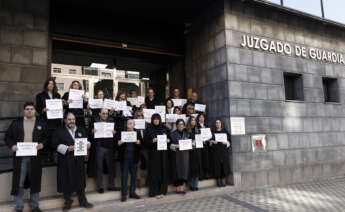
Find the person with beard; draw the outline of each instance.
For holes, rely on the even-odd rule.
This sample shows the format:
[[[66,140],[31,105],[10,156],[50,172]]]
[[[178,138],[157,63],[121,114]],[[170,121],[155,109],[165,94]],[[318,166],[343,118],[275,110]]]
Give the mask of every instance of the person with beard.
[[[114,135],[116,134],[115,127],[112,131],[113,137],[109,138],[94,138],[96,131],[93,124],[102,122],[113,123],[109,119],[108,110],[104,108],[99,111],[99,116],[95,118],[91,125],[90,138],[91,144],[90,157],[88,161],[88,176],[96,179],[97,184],[99,193],[104,193],[103,174],[105,170],[104,161],[107,169],[108,175],[108,191],[115,191],[120,189],[115,188],[115,184],[114,180],[115,176],[114,152],[115,148],[115,143],[116,139]]]
[[[72,195],[75,191],[77,193],[80,206],[86,208],[91,208],[94,206],[88,202],[85,193],[86,182],[84,161],[85,163],[85,156],[74,156],[75,142],[75,138],[87,138],[87,134],[85,130],[80,126],[76,125],[76,119],[75,115],[71,112],[67,112],[64,118],[64,122],[65,126],[58,128],[55,132],[53,136],[52,143],[53,148],[58,152],[57,169],[57,191],[63,194],[65,202],[63,209],[63,211],[67,211],[71,208],[73,201],[71,198]],[[87,147],[89,149],[91,145],[89,141]]]
[[[148,172],[149,192],[149,196],[152,197],[162,198],[167,193],[168,185],[168,152],[164,150],[157,150],[157,140],[158,142],[157,135],[169,135],[168,130],[162,123],[161,116],[156,113],[151,116],[151,124],[145,132],[144,141],[145,146],[149,149],[149,168]],[[167,143],[169,143],[171,139],[167,138]]]
[[[24,117],[12,122],[6,133],[5,142],[12,151],[13,153],[13,164],[12,187],[11,195],[14,195],[15,209],[16,212],[22,212],[24,207],[24,189],[30,187],[30,204],[32,212],[40,212],[39,205],[39,193],[41,190],[41,185],[42,169],[40,153],[42,149],[47,143],[47,130],[46,123],[35,116],[35,108],[33,102],[26,102],[24,105]],[[31,156],[17,157],[16,152],[18,151],[17,142],[33,142],[38,143],[37,148],[38,152],[37,156]]]

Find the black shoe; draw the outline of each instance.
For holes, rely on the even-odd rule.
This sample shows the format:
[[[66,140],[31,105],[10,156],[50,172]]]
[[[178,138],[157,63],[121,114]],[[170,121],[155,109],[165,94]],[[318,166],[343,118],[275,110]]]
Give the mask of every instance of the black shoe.
[[[98,191],[98,193],[104,193],[104,189],[103,188],[99,188]]]
[[[65,204],[62,210],[65,212],[71,209],[72,203],[65,203]]]
[[[15,212],[23,212],[23,210],[15,210]]]
[[[121,198],[121,202],[125,202],[127,200],[127,196],[122,196]]]
[[[140,199],[140,195],[139,197],[136,193],[132,193],[134,194],[130,194],[130,198],[136,199]]]
[[[198,191],[199,190],[197,186],[195,189],[195,191]]]
[[[86,200],[84,200],[84,201],[80,203],[80,206],[84,208],[93,208],[93,204],[90,203]]]
[[[40,208],[39,207],[36,207],[30,211],[34,212],[41,212]]]
[[[221,187],[221,183],[220,179],[216,179],[216,181],[217,187]]]
[[[108,191],[120,191],[120,188],[116,187],[108,187]]]
[[[190,187],[191,192],[192,191],[196,191],[197,190],[193,187]]]

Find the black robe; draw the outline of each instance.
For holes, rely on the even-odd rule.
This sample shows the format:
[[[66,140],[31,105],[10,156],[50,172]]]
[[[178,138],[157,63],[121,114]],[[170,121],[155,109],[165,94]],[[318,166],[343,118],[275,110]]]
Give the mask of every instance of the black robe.
[[[147,109],[155,109],[155,106],[158,105],[159,105],[159,103],[156,99],[155,96],[151,101],[147,95],[145,98],[145,103],[147,107]]]
[[[103,169],[105,174],[112,174],[112,176],[115,176],[115,159],[114,161],[115,153],[115,149],[117,140],[115,134],[113,138],[94,138],[94,134],[92,133],[92,129],[94,129],[94,122],[90,124],[89,141],[91,142],[90,155],[88,160],[88,164],[87,169],[88,177],[93,177],[97,179],[97,167],[98,169],[97,162],[97,149],[102,146],[102,147],[107,148],[112,150],[109,155],[110,159],[110,167],[106,167]],[[96,122],[100,122],[100,118],[96,117],[94,121]],[[108,145],[104,146],[103,147],[102,143],[106,143]],[[103,163],[104,166],[106,166],[106,163]],[[115,127],[114,125],[114,129],[115,131]],[[106,121],[109,122],[111,121]]]
[[[170,169],[171,173],[170,175],[172,178],[172,182],[174,182],[177,180],[188,180],[189,172],[189,150],[181,151],[177,150],[175,151],[170,151],[169,159],[170,163]],[[190,135],[184,128],[182,136],[179,134],[178,130],[173,131],[170,136],[171,138],[171,144],[179,144],[179,140],[186,139],[190,139]]]
[[[133,130],[137,132],[137,140],[140,140],[140,144],[133,143],[134,145],[134,157],[133,159],[136,164],[139,162],[140,156],[140,150],[142,149],[143,139],[139,130]],[[118,146],[117,148],[119,152],[119,158],[120,162],[122,162],[126,159],[127,151],[127,143],[123,143],[123,144]],[[118,143],[118,140],[121,140],[121,132],[119,131],[117,131],[116,137]]]
[[[201,150],[201,163],[202,167],[201,172],[201,179],[205,179],[206,178],[211,177],[212,173],[213,173],[211,169],[211,165],[213,162],[211,150],[209,141],[206,141],[204,144],[202,149]],[[198,129],[202,128],[200,124],[198,124]],[[207,128],[207,125],[204,124],[204,127]]]
[[[224,144],[219,142],[216,144],[213,143],[211,147],[212,149],[213,157],[213,161],[214,177],[225,177],[229,175],[231,171],[230,168],[230,152],[231,152],[227,146]],[[228,140],[231,144],[230,138],[230,134],[224,129],[220,131],[214,131],[212,132],[213,136],[212,140],[216,140],[214,134],[217,133],[226,133],[227,135]]]
[[[59,93],[53,94],[53,96],[51,99],[50,97],[46,91],[44,91],[36,95],[36,110],[42,120],[44,120],[47,122],[47,126],[49,130],[53,131],[57,128],[61,126],[62,126],[62,119],[47,119],[47,115],[46,112],[43,112],[43,109],[46,108],[46,100],[55,99],[61,99],[61,97]]]
[[[71,112],[75,115],[76,119],[76,125],[85,128],[84,109],[88,107],[87,106],[88,103],[84,101],[83,102],[83,107],[82,109],[76,108],[72,108],[70,109],[68,104],[64,104],[64,108],[66,114],[66,112]],[[69,98],[69,92],[65,92],[62,98],[62,99],[66,101],[67,102]]]
[[[41,180],[42,172],[41,159],[40,154],[41,150],[39,150],[37,157],[32,155],[31,160],[31,164],[29,174],[25,180],[24,188],[30,188],[30,193],[36,193],[41,191]],[[5,141],[9,148],[12,148],[12,146],[17,144],[17,142],[24,142],[24,131],[23,118],[13,121],[8,129],[5,137]],[[35,123],[33,134],[33,142],[42,143],[44,147],[47,143],[47,127],[45,122],[37,117]],[[17,195],[19,190],[19,184],[20,178],[22,157],[16,157],[16,153],[13,153],[13,167],[12,184],[12,188],[11,195]]]
[[[117,113],[118,111],[114,111],[112,115],[113,120],[114,118],[115,127],[117,132],[123,131],[126,127],[126,122],[132,117],[126,117],[123,115],[123,111],[121,111],[118,113]],[[128,100],[127,102],[127,106],[131,106],[130,102]]]
[[[190,171],[189,178],[195,178],[200,177],[202,167],[201,164],[201,153],[202,149],[196,148],[194,147],[189,153],[189,161]],[[195,129],[192,129],[192,132],[190,132],[191,139],[195,140]]]
[[[85,156],[74,156],[74,152],[69,152],[67,151],[65,155],[58,153],[57,170],[57,191],[60,193],[71,193],[79,191],[84,190],[86,185],[85,178],[85,165],[84,167]],[[52,141],[52,147],[56,150],[61,143],[67,146],[74,146],[74,140],[68,130],[66,126],[62,126],[56,130],[53,136]],[[87,138],[87,133],[83,128],[78,126],[75,134],[75,138]]]
[[[157,148],[157,142],[154,143],[152,139],[157,138],[157,135],[161,135],[165,134],[165,135],[169,136],[169,134],[167,128],[163,126],[155,126],[151,125],[146,129],[144,139],[144,144],[149,151],[149,160],[148,177],[150,196],[155,196],[159,194],[154,192],[159,192],[161,191],[153,191],[154,189],[152,183],[154,182],[158,182],[161,184],[168,184],[168,151],[158,151]],[[161,192],[166,193],[166,191]]]

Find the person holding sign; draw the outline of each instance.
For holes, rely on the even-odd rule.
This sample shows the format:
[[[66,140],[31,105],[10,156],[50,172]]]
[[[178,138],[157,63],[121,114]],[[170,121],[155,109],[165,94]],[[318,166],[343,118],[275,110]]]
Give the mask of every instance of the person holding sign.
[[[150,87],[147,91],[147,95],[145,99],[145,103],[147,107],[147,109],[155,109],[155,106],[158,105],[159,105],[159,103],[155,96],[155,93],[153,89],[151,88]]]
[[[138,185],[136,186],[141,187],[145,185],[145,183],[142,178],[141,175],[141,171],[142,169],[146,169],[148,157],[148,153],[145,148],[140,151],[140,158],[138,163],[137,178]],[[144,133],[146,128],[146,124],[142,110],[139,109],[135,112],[134,116],[135,128],[140,135],[144,138]]]
[[[190,168],[189,181],[188,180],[189,187],[191,191],[197,191],[198,189],[198,183],[201,171],[201,150],[200,148],[196,148],[196,140],[195,135],[200,133],[200,132],[197,126],[196,118],[191,116],[188,120],[186,130],[187,128],[187,131],[190,135],[193,140],[193,148],[190,152],[189,159],[190,165],[189,163]]]
[[[57,192],[62,193],[65,201],[63,211],[68,211],[71,207],[73,201],[71,197],[74,192],[77,193],[80,206],[84,208],[91,208],[94,206],[88,202],[85,193],[86,181],[84,161],[85,163],[85,156],[75,156],[75,152],[78,148],[74,146],[77,139],[86,139],[87,135],[86,131],[80,126],[76,125],[76,116],[71,112],[65,113],[64,122],[65,126],[58,128],[55,132],[53,136],[52,143],[53,148],[58,152],[57,171]],[[89,149],[92,143],[87,142],[87,148]]]
[[[96,179],[97,184],[99,193],[104,193],[103,174],[105,169],[103,161],[105,160],[108,173],[108,190],[113,191],[120,190],[115,188],[115,184],[114,180],[115,176],[115,166],[114,162],[115,144],[116,139],[114,135],[116,134],[114,123],[108,119],[108,110],[103,108],[99,111],[99,116],[94,119],[94,122],[91,123],[91,129],[89,138],[91,142],[90,157],[88,161],[88,176]],[[103,128],[105,124],[113,128],[110,129],[106,128],[102,131],[108,130],[104,133],[109,135],[96,136],[96,133],[102,129],[96,128],[99,126]]]
[[[145,132],[144,141],[145,145],[149,151],[149,163],[148,176],[149,192],[149,196],[152,197],[162,198],[167,193],[168,185],[168,152],[163,150],[158,150],[157,144],[158,140],[157,135],[169,135],[168,130],[163,124],[161,118],[159,114],[156,113],[151,116],[151,124]],[[171,141],[167,138],[167,144]]]
[[[136,189],[136,179],[138,163],[140,156],[140,152],[142,141],[141,133],[140,135],[135,129],[135,125],[134,120],[130,119],[127,122],[127,132],[135,132],[137,136],[136,140],[133,142],[131,138],[123,138],[122,133],[118,133],[119,156],[121,164],[121,201],[123,202],[127,200],[128,180],[128,172],[131,175],[130,180],[130,198],[139,199],[141,198],[135,193]]]
[[[90,114],[91,116],[91,122],[94,122],[94,119],[98,117],[101,109],[103,108],[103,106],[99,108],[100,107],[94,108],[93,109],[91,105],[90,104],[90,99],[89,102],[87,106],[89,116]],[[103,90],[97,90],[96,93],[95,99],[100,100],[98,99],[104,100],[104,94]]]
[[[70,112],[71,112],[75,115],[76,119],[76,123],[78,127],[79,126],[85,128],[84,110],[87,106],[86,96],[84,95],[82,95],[83,101],[83,108],[69,108],[69,103],[70,105],[73,101],[69,96],[69,92],[65,92],[67,93],[64,93],[63,98],[62,96],[65,112],[65,113]],[[72,82],[69,89],[82,90],[82,86],[80,82],[76,80]]]
[[[179,148],[179,141],[181,140],[190,139],[190,135],[185,128],[185,121],[182,119],[178,119],[176,122],[177,129],[171,133],[170,138],[171,136],[171,142],[170,146],[171,152],[170,159],[172,176],[174,183],[176,187],[176,193],[183,195],[187,193],[184,190],[184,185],[187,181],[188,180],[189,168],[189,151],[180,151]]]
[[[201,163],[202,167],[200,179],[207,179],[211,177],[211,173],[212,173],[210,169],[210,163],[212,163],[212,159],[210,150],[210,144],[211,138],[206,140],[203,139],[203,147],[201,150]],[[202,113],[198,115],[197,120],[198,125],[198,129],[207,128],[209,127],[205,124],[205,120],[206,118],[204,113]]]
[[[118,110],[114,112],[113,117],[114,115],[114,120],[117,131],[119,132],[124,130],[126,126],[126,121],[131,117],[128,117],[124,116],[123,111],[119,110]],[[120,90],[117,95],[116,97],[116,101],[126,101],[127,106],[131,106],[130,102],[128,102],[126,96],[126,92],[124,90]],[[134,111],[130,110],[131,113]]]
[[[56,128],[62,126],[62,118],[60,119],[48,119],[47,116],[48,109],[46,106],[46,100],[58,99],[62,99],[57,89],[56,83],[54,79],[55,78],[48,78],[45,82],[43,87],[43,91],[40,93],[36,95],[36,110],[40,118],[41,119],[46,121],[48,130],[47,133],[48,133],[47,138],[48,143],[47,144],[43,150],[44,154],[44,161],[49,162],[53,162],[54,160],[54,153],[53,155],[54,150],[50,149],[51,137]]]
[[[24,198],[24,182],[28,179],[30,190],[30,204],[32,212],[40,212],[39,205],[39,193],[41,190],[41,184],[42,168],[40,155],[37,154],[37,150],[40,152],[47,142],[47,127],[45,122],[35,117],[35,108],[33,102],[26,102],[24,105],[24,118],[20,118],[12,122],[6,133],[5,142],[12,151],[13,153],[13,165],[12,186],[11,195],[14,195],[15,211],[23,211],[24,205],[23,196]],[[31,155],[16,157],[16,152],[20,150],[18,145],[25,143],[36,143],[36,149],[31,152],[36,152],[36,155]]]
[[[216,178],[218,187],[222,187],[226,185],[225,184],[224,182],[229,175],[231,170],[230,169],[230,163],[229,158],[231,151],[229,151],[230,143],[230,135],[226,129],[224,129],[224,127],[223,123],[220,119],[216,119],[215,123],[215,127],[213,131],[213,137],[211,142],[211,146],[213,153],[213,159],[214,175]],[[222,136],[217,136],[220,135]]]

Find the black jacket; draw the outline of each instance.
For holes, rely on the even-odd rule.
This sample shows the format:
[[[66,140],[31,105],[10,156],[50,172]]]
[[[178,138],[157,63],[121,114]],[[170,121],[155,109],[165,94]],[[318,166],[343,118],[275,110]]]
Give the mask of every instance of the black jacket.
[[[153,99],[154,100],[150,100],[148,96],[146,96],[145,99],[145,103],[148,109],[155,109],[155,106],[158,105],[159,105],[159,103],[156,98],[155,96]]]
[[[137,144],[133,143],[134,147],[134,162],[137,163],[139,162],[140,156],[140,151],[142,147],[143,141],[143,139],[141,135],[138,130],[134,130],[137,132],[137,139],[140,140],[140,144]],[[123,144],[118,146],[117,148],[119,152],[119,159],[121,162],[125,160],[126,160],[127,152],[127,143],[123,143]],[[116,138],[117,136],[117,141],[120,140],[121,140],[121,132],[119,131],[117,131]]]

